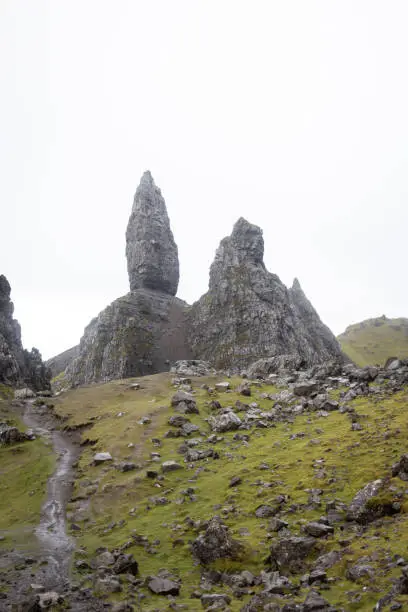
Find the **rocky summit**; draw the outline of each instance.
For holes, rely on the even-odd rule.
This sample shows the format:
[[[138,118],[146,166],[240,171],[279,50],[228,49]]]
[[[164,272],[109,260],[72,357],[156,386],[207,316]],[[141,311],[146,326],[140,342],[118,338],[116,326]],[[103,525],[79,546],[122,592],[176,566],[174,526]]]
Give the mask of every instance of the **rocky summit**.
[[[170,295],[176,295],[179,281],[179,271],[178,250],[172,233],[165,203],[160,190],[155,184],[150,172],[146,171],[143,175],[135,194],[133,206],[126,233],[126,253],[128,272],[131,291],[143,288],[157,290]]]
[[[14,387],[26,385],[34,390],[41,390],[50,388],[50,373],[42,361],[41,356],[38,350],[34,348],[30,352],[23,349],[21,338],[21,330],[18,321],[13,318],[14,307],[13,303],[10,299],[11,288],[7,279],[4,275],[0,275],[0,384]]]
[[[224,238],[221,242],[210,270],[209,291],[192,306],[189,317],[191,328],[190,336],[193,351],[196,357],[211,361],[218,369],[232,366],[245,367],[256,360],[265,357],[285,356],[284,363],[291,367],[305,367],[331,359],[343,360],[340,346],[331,332],[322,322],[296,280],[291,289],[287,289],[277,276],[267,271],[263,260],[264,243],[261,229],[240,217],[235,225],[231,236]]]

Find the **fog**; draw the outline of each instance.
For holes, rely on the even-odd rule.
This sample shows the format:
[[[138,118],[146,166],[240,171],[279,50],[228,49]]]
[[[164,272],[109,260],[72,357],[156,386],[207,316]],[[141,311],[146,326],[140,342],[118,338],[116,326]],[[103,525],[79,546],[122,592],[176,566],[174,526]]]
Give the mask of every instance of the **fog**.
[[[373,316],[408,316],[408,292],[406,280],[408,200],[408,81],[406,77],[408,4],[402,0],[297,0],[171,0],[131,1],[75,0],[2,0],[0,4],[0,164],[0,272],[8,277],[25,347],[37,346],[47,358],[77,343],[86,324],[114,299],[128,292],[125,252],[125,231],[136,187],[144,170],[150,169],[165,199],[179,253],[181,278],[178,296],[191,303],[207,290],[209,268],[219,241],[231,232],[233,224],[241,215],[264,228],[266,266],[290,286],[295,275],[324,322],[337,334],[349,324]]]

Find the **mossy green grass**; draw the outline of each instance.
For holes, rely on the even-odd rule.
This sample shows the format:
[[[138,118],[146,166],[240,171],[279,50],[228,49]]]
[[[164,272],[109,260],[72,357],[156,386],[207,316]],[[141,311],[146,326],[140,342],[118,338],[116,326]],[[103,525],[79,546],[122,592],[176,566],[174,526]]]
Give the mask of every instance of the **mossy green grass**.
[[[41,439],[16,444],[0,446],[0,535],[5,535],[4,545],[10,545],[10,537],[18,538],[20,533],[25,536],[39,523],[41,508],[46,495],[47,481],[55,466],[55,457],[50,443]],[[3,400],[0,404],[0,421],[18,427],[22,432],[26,429],[20,420],[8,402]]]
[[[309,413],[266,429],[251,429],[249,443],[234,439],[234,431],[221,434],[223,440],[213,445],[205,444],[205,438],[210,432],[208,420],[212,413],[209,402],[217,398],[223,406],[234,405],[237,399],[249,403],[255,400],[261,409],[270,410],[273,403],[270,399],[260,399],[260,393],[275,393],[273,386],[252,387],[252,398],[245,398],[234,391],[209,395],[203,384],[213,386],[216,379],[194,379],[193,384],[200,414],[187,416],[200,428],[195,437],[203,439],[198,448],[213,448],[220,456],[186,465],[178,450],[184,438],[164,438],[165,432],[171,428],[166,422],[175,409],[170,407],[170,398],[175,391],[169,375],[162,374],[138,379],[142,389],[136,391],[130,386],[136,379],[91,386],[69,391],[56,400],[55,411],[65,418],[65,426],[85,428],[81,436],[92,443],[84,447],[79,463],[73,501],[69,510],[82,531],[76,532],[81,557],[93,558],[98,547],[116,548],[127,543],[138,562],[142,576],[154,575],[162,568],[174,571],[182,580],[181,594],[177,601],[188,606],[188,610],[201,610],[201,603],[189,597],[200,584],[200,568],[191,556],[190,543],[197,535],[191,522],[205,521],[216,514],[220,515],[233,534],[244,546],[244,555],[239,561],[219,560],[212,567],[226,571],[249,569],[257,575],[264,568],[273,535],[268,528],[269,520],[255,517],[255,509],[262,504],[275,505],[277,495],[287,496],[280,515],[290,524],[292,534],[300,534],[306,522],[320,517],[325,511],[325,503],[336,499],[347,504],[366,483],[377,478],[387,478],[397,493],[405,491],[405,485],[397,478],[391,478],[391,466],[406,450],[408,390],[392,395],[382,394],[354,400],[353,406],[363,427],[362,431],[352,431],[349,417],[335,410],[326,417]],[[371,610],[375,602],[389,590],[392,578],[398,575],[398,568],[386,568],[386,559],[395,555],[408,556],[408,508],[405,502],[400,515],[384,519],[382,526],[368,527],[361,536],[351,527],[343,531],[337,528],[333,536],[318,542],[315,556],[331,550],[344,550],[343,560],[327,572],[332,586],[324,595],[331,603],[353,610]],[[346,578],[346,569],[364,555],[375,552],[376,583],[363,590]],[[122,473],[110,465],[94,466],[91,459],[96,451],[110,451],[115,463],[131,461],[137,464],[137,470]],[[160,471],[160,463],[171,459],[180,462],[184,468],[166,475],[163,481],[147,478],[146,469]],[[143,610],[161,609],[163,598],[149,595],[143,603]],[[310,489],[321,489],[322,505],[314,507],[308,503]],[[146,536],[149,547],[137,545],[135,535]],[[248,598],[231,602],[231,610],[239,610]],[[243,483],[231,489],[230,479],[239,475]],[[357,590],[360,594],[354,603],[349,593]],[[150,423],[140,424],[141,416],[149,416]],[[151,457],[152,452],[160,452],[160,462]],[[161,439],[161,447],[154,446],[151,439]],[[242,380],[230,379],[234,389]],[[187,488],[195,489],[193,502]],[[408,606],[408,599],[403,595],[399,600]],[[305,590],[300,588],[299,601],[305,596]],[[161,497],[168,501],[163,506],[157,499]],[[125,591],[115,598],[127,598]]]

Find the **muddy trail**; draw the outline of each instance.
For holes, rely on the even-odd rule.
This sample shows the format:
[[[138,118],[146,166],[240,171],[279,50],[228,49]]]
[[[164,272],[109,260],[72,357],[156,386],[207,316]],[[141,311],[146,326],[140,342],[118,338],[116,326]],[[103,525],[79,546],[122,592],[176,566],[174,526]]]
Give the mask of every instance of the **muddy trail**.
[[[0,567],[14,566],[14,571],[8,574],[7,587],[8,595],[6,599],[0,601],[0,611],[13,611],[37,610],[35,606],[44,592],[53,592],[61,596],[61,601],[71,609],[81,611],[107,609],[100,601],[93,598],[89,589],[82,590],[71,583],[71,568],[76,541],[67,533],[66,508],[71,496],[75,474],[75,465],[80,453],[80,437],[79,432],[64,431],[61,427],[61,421],[44,405],[38,406],[32,401],[26,401],[21,407],[21,417],[25,424],[37,437],[41,437],[51,444],[56,457],[56,467],[47,484],[47,496],[42,508],[40,521],[34,532],[34,538],[27,537],[27,547],[21,545],[5,553],[0,560]]]
[[[34,434],[50,440],[57,459],[55,471],[48,481],[47,490],[47,497],[42,509],[40,522],[35,531],[42,559],[46,561],[43,568],[42,584],[48,589],[57,590],[63,588],[69,581],[70,568],[75,544],[74,540],[67,534],[66,521],[66,505],[70,498],[72,490],[74,474],[73,466],[79,455],[79,448],[78,439],[61,431],[56,428],[56,419],[47,415],[48,411],[36,406],[31,402],[26,402],[23,419],[28,428],[32,429]]]

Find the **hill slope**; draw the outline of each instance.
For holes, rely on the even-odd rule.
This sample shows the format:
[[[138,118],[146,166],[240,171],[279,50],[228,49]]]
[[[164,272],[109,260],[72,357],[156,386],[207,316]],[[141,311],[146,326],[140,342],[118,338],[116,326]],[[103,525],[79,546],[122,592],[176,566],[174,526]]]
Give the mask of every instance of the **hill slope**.
[[[82,431],[82,448],[67,520],[77,544],[74,566],[76,589],[89,590],[107,602],[127,601],[126,610],[202,610],[210,595],[230,602],[214,609],[248,612],[260,610],[370,610],[394,588],[391,602],[408,606],[408,589],[400,575],[407,562],[408,501],[404,471],[391,469],[406,450],[408,386],[407,364],[399,372],[355,371],[346,367],[341,376],[333,371],[293,386],[292,378],[250,382],[237,378],[227,379],[231,389],[223,392],[219,377],[200,377],[184,381],[186,396],[173,396],[184,392],[182,383],[175,386],[169,373],[73,389],[55,399],[54,411],[62,420],[65,429]],[[115,568],[124,555],[132,555],[139,565],[139,574],[117,572]],[[361,515],[351,514],[351,503],[369,482],[371,489]],[[180,593],[169,601],[163,594],[152,593],[153,586],[166,585]],[[242,424],[238,430],[217,431],[220,420]],[[301,603],[322,596],[327,603],[315,608]],[[95,453],[108,452],[112,459],[95,465]],[[13,545],[13,537],[8,533],[0,548]],[[170,471],[167,461],[176,461],[178,468]],[[13,498],[7,512],[12,512]]]
[[[384,316],[376,318],[369,319],[357,324],[350,325],[345,332],[338,336],[338,340],[344,353],[354,362],[361,367],[367,365],[384,364],[388,357],[395,356],[402,358],[408,358],[408,318],[402,318],[389,319]]]

